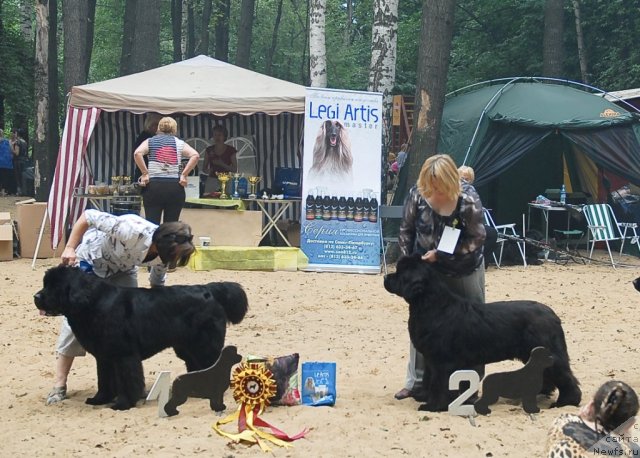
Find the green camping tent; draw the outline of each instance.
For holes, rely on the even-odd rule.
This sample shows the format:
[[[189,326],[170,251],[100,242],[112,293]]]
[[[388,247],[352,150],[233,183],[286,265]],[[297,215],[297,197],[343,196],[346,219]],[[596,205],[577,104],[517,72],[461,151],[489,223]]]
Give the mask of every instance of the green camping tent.
[[[439,151],[452,155],[458,165],[469,165],[474,168],[476,177],[475,183],[486,207],[492,208],[500,221],[519,221],[529,202],[549,188],[558,189],[564,183],[569,191],[586,193],[595,201],[602,200],[604,195],[600,189],[604,175],[618,176],[631,183],[640,185],[640,116],[606,100],[603,91],[576,83],[542,78],[512,78],[483,83],[449,94],[446,100],[443,115]]]

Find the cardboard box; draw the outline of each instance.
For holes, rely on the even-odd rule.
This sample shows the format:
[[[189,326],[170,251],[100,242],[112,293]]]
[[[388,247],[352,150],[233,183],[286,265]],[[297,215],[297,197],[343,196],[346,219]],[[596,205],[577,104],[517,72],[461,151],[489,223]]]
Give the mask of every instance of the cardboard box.
[[[13,259],[13,230],[10,213],[6,212],[0,212],[0,261],[9,261]]]
[[[18,234],[20,242],[20,253],[22,257],[32,258],[34,255],[47,205],[45,202],[36,202],[32,200],[28,200],[16,203],[16,219],[18,227]],[[45,221],[45,227],[37,258],[50,258],[55,257],[61,253],[61,248],[64,247],[64,240],[59,243],[60,248],[54,252],[51,246],[51,231],[48,217]]]
[[[262,211],[241,211],[230,209],[201,209],[183,208],[180,219],[191,226],[194,237],[194,244],[199,245],[199,237],[209,237],[211,246],[232,246],[253,247],[258,246],[261,239],[262,225]]]

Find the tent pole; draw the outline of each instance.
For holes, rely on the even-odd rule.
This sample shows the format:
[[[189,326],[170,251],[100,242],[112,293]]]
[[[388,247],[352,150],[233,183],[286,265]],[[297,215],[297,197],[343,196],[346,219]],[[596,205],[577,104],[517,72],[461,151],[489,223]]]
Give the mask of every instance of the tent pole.
[[[41,225],[37,242],[31,267],[33,271],[34,270],[37,257],[40,247],[43,235],[46,222],[46,219],[48,215],[48,208],[45,208],[45,213],[44,211],[43,219]]]

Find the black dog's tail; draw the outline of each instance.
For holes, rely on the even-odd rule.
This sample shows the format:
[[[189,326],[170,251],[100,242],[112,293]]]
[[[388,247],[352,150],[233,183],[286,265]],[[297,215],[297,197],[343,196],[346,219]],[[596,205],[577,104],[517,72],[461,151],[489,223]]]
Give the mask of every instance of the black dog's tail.
[[[233,324],[239,324],[245,316],[248,309],[248,300],[245,292],[240,284],[233,282],[216,282],[208,285],[215,298],[222,306],[227,317],[227,321]]]

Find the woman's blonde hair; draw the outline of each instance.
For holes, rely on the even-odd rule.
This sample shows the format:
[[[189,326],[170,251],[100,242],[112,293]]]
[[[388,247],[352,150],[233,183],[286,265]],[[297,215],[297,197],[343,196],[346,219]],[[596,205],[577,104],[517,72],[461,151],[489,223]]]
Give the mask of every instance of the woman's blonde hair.
[[[470,184],[474,183],[475,177],[475,173],[472,167],[463,165],[458,168],[458,170],[460,178],[464,179]]]
[[[417,182],[417,186],[418,190],[423,197],[428,198],[432,196],[436,188],[439,191],[444,193],[453,200],[457,200],[461,192],[460,179],[459,173],[454,162],[450,156],[445,154],[439,154],[427,158],[422,167]]]
[[[170,134],[175,136],[177,133],[177,122],[173,118],[169,117],[163,117],[158,124],[158,131],[166,134]]]

